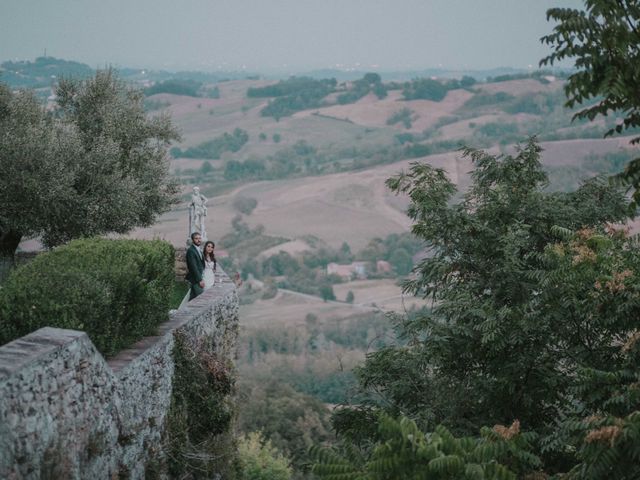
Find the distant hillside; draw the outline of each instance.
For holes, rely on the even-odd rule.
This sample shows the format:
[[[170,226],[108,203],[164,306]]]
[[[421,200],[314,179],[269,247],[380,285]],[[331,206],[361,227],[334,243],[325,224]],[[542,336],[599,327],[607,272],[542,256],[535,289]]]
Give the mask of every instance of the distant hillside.
[[[6,61],[0,64],[0,81],[4,82],[13,87],[38,88],[51,86],[59,77],[70,76],[84,78],[93,74],[94,70],[87,65],[82,63],[50,57],[37,57],[34,62],[28,61]]]

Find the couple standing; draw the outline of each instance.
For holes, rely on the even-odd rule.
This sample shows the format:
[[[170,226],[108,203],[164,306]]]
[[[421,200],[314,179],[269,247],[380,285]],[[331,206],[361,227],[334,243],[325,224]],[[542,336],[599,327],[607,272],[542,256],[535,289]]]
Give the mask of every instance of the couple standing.
[[[215,281],[215,273],[217,268],[217,264],[214,252],[215,246],[214,242],[210,241],[206,241],[201,252],[200,247],[202,240],[200,233],[195,232],[191,234],[192,245],[188,249],[186,255],[186,260],[188,272],[186,278],[191,285],[189,296],[189,300],[191,300],[199,295],[206,289],[214,285]]]

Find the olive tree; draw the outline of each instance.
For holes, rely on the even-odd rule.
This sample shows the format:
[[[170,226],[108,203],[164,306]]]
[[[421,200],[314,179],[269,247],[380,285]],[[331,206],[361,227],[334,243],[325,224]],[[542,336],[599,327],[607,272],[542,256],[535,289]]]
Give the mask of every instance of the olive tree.
[[[171,141],[180,139],[168,116],[147,117],[144,112],[142,92],[128,87],[112,70],[103,70],[86,80],[62,79],[57,90],[58,109],[48,114],[30,92],[11,92],[8,87],[0,85],[0,170],[3,174],[0,180],[0,254],[11,257],[24,236],[40,235],[45,246],[55,246],[74,238],[115,232],[125,233],[136,227],[151,225],[160,213],[166,211],[175,200],[177,185],[169,173],[166,151]]]

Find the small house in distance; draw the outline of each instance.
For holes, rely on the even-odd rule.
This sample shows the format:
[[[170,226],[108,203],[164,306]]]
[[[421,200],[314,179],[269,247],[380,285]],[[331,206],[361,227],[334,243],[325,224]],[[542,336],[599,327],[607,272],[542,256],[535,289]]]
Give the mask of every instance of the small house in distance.
[[[327,265],[327,275],[337,275],[344,281],[348,281],[355,278],[360,279],[367,279],[367,262],[353,262],[350,264],[343,265],[332,262]]]
[[[379,273],[391,273],[392,271],[392,267],[390,263],[384,260],[378,260],[376,263],[376,271]]]

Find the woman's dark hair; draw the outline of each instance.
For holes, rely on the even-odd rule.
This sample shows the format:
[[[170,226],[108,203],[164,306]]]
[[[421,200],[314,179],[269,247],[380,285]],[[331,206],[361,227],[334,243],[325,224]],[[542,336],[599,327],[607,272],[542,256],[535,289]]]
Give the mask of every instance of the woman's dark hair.
[[[203,256],[206,261],[208,255],[206,249],[207,249],[207,245],[211,244],[214,248],[215,250],[215,243],[212,241],[206,241],[203,247]],[[216,260],[215,253],[212,253],[210,260],[214,261],[214,269],[218,268],[217,267],[217,262]]]

